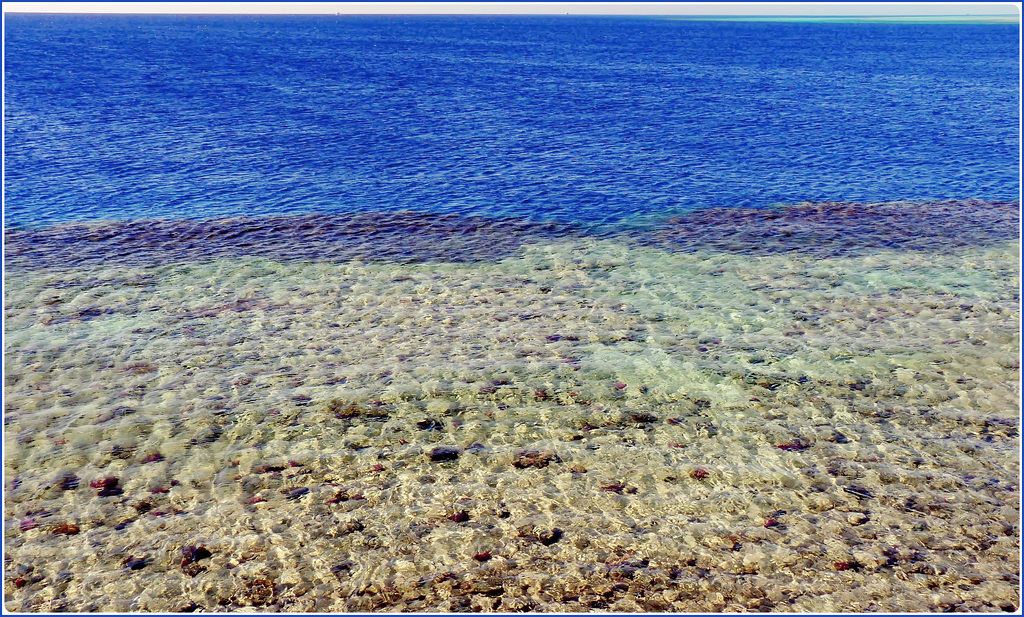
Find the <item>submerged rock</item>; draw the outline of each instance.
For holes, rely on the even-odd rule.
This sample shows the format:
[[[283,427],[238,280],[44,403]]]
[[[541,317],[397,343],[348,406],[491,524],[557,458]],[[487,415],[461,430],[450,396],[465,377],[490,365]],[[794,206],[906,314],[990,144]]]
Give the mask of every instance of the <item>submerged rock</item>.
[[[421,430],[434,430],[439,431],[444,429],[444,423],[439,420],[431,418],[427,419],[416,423],[417,428]]]
[[[538,541],[545,546],[549,546],[559,541],[563,535],[563,531],[557,527],[549,531],[540,532],[537,537]]]
[[[350,420],[356,418],[362,418],[375,421],[382,421],[388,419],[389,415],[384,410],[374,406],[364,406],[338,399],[333,399],[328,402],[327,410],[339,419]]]
[[[212,552],[203,546],[187,545],[182,548],[183,561],[181,565],[184,566],[200,560],[212,557]]]
[[[613,484],[601,487],[600,491],[610,492],[621,495],[624,493],[627,494],[636,494],[638,491],[638,489],[634,487],[628,487],[622,484],[615,483],[617,484]]]
[[[297,500],[305,495],[309,492],[309,488],[305,487],[296,487],[298,488],[287,489],[284,491],[287,499],[292,501]]]
[[[859,486],[852,485],[843,488],[844,491],[853,495],[861,499],[869,499],[873,497],[873,494],[868,490],[864,488]]]
[[[553,462],[560,463],[563,461],[557,455],[549,451],[524,450],[519,452],[513,462],[513,466],[519,469],[524,469],[529,467],[542,468]]]
[[[460,456],[461,452],[459,448],[450,446],[441,446],[433,448],[429,453],[428,456],[431,462],[438,462],[456,460]]]
[[[80,529],[77,524],[69,523],[63,523],[53,528],[52,532],[53,534],[70,535],[75,535],[79,533]]]
[[[260,606],[265,605],[271,602],[275,593],[274,587],[272,582],[263,578],[258,578],[245,584],[240,591],[241,603],[256,606]]]
[[[788,443],[777,445],[776,447],[782,450],[787,451],[801,451],[806,449],[810,447],[810,444],[800,439],[795,439]]]
[[[626,417],[626,422],[635,424],[639,426],[656,422],[659,419],[654,414],[643,412],[630,412]]]
[[[520,537],[535,541],[546,546],[549,546],[559,541],[563,535],[563,531],[559,528],[555,528],[548,530],[538,530],[534,524],[530,523],[520,526],[518,535]]]
[[[197,562],[203,559],[209,558],[213,555],[209,550],[201,546],[189,545],[182,548],[183,559],[181,563],[181,568],[182,572],[189,576],[194,577],[208,569]]]
[[[69,490],[73,490],[77,488],[80,481],[77,475],[71,472],[67,472],[58,477],[56,484],[60,489],[65,491]]]
[[[128,557],[123,563],[126,568],[130,570],[139,570],[148,565],[149,561],[147,558],[143,557],[142,558]]]
[[[95,488],[101,488],[99,489],[115,487],[119,484],[119,479],[115,477],[108,477],[100,479],[94,480],[90,482],[90,487]]]
[[[280,464],[263,463],[252,466],[252,474],[263,474],[283,471],[288,468],[284,465]]]
[[[351,492],[346,488],[342,488],[332,497],[327,500],[327,504],[334,504],[351,500],[364,500],[365,498],[361,493],[355,492]]]
[[[119,482],[119,479],[115,477],[109,477],[90,482],[90,487],[100,489],[97,494],[99,497],[105,497],[121,495],[124,491],[118,486]]]

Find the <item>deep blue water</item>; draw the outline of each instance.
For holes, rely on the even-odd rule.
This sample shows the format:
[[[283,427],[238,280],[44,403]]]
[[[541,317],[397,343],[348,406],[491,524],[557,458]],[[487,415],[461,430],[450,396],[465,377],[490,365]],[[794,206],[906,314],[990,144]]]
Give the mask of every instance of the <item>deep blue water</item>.
[[[42,225],[68,220],[167,218],[399,210],[604,224],[708,206],[761,206],[807,200],[1012,199],[1019,197],[1019,37],[1018,26],[701,22],[645,18],[495,17],[313,17],[55,16],[7,14],[6,19],[6,173],[5,226]]]

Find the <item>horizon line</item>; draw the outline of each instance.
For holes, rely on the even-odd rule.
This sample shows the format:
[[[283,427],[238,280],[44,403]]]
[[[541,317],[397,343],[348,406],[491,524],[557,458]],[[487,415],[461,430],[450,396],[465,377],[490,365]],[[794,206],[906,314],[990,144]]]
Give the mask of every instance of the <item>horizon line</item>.
[[[66,14],[109,14],[226,15],[230,14],[261,15],[285,14],[292,15],[513,15],[637,16],[691,18],[723,17],[734,18],[888,18],[948,18],[1021,17],[1021,4],[1008,2],[976,3],[948,2],[922,3],[888,2],[563,2],[386,2],[48,2],[3,2],[3,13]]]

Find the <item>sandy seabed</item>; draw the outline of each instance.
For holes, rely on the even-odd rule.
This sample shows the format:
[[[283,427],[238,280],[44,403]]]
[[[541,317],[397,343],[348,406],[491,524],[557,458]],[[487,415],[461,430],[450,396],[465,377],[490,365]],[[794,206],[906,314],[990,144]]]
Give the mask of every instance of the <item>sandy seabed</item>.
[[[399,263],[290,261],[239,257],[160,265],[8,269],[5,276],[4,605],[8,611],[154,612],[555,611],[999,612],[1020,609],[1020,248],[1015,241],[943,252],[878,250],[862,255],[683,253],[609,239],[533,242],[499,261]]]

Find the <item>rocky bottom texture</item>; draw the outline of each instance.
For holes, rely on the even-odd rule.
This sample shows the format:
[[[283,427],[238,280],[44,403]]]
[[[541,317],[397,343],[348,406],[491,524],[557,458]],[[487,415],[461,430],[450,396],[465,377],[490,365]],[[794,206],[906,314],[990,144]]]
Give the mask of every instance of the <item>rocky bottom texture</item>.
[[[367,611],[559,611],[999,612],[1020,610],[1019,247],[1015,241],[932,251],[884,248],[830,256],[805,252],[731,253],[576,238],[535,240],[497,261],[309,261],[227,256],[196,262],[8,268],[5,277],[4,606],[15,612]]]

